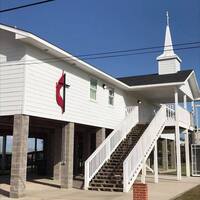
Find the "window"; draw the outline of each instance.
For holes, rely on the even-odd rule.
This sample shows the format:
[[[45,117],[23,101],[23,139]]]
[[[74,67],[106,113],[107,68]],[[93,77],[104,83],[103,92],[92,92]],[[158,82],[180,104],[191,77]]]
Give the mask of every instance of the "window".
[[[96,100],[97,92],[97,80],[93,79],[91,79],[90,82],[90,99],[92,100]]]
[[[109,97],[108,101],[109,105],[114,105],[114,89],[113,88],[109,88]]]

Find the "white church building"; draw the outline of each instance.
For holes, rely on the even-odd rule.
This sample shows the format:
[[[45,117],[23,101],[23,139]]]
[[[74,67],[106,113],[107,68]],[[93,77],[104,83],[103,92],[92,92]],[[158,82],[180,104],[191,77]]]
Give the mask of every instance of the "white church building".
[[[146,169],[153,169],[155,183],[159,181],[158,173],[160,155],[163,167],[167,170],[168,166],[175,169],[177,173],[177,180],[181,180],[181,163],[182,159],[180,133],[184,133],[185,139],[185,149],[184,158],[186,165],[186,175],[190,176],[190,152],[189,135],[195,130],[194,117],[194,101],[200,100],[200,92],[194,70],[181,70],[182,60],[174,53],[169,26],[167,24],[163,54],[157,57],[158,67],[157,73],[138,76],[115,78],[99,70],[87,63],[29,32],[5,25],[0,23],[0,136],[2,143],[1,148],[0,166],[1,172],[8,172],[10,183],[10,197],[18,198],[24,196],[26,192],[26,179],[30,175],[48,176],[60,181],[61,188],[72,188],[75,177],[80,176],[84,181],[84,189],[103,191],[115,191],[128,192],[139,174],[141,174],[141,181],[145,182]],[[8,141],[12,137],[12,151],[8,153]],[[157,142],[161,142],[161,156],[158,150]],[[33,146],[32,151],[28,147],[31,139]],[[193,110],[188,109],[189,101]]]

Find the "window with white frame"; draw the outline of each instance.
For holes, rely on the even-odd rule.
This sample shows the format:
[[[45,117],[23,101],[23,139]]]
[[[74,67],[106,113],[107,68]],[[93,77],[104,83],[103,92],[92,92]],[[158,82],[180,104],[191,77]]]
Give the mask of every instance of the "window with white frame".
[[[96,100],[97,96],[97,80],[95,79],[91,79],[90,82],[90,99],[92,100]]]
[[[114,105],[114,89],[112,88],[107,89],[109,90],[109,97],[108,101],[109,105]]]

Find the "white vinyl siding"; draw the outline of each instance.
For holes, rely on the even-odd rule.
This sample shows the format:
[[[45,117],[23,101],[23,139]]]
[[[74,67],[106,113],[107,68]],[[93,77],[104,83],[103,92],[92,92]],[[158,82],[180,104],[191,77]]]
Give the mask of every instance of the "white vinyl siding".
[[[25,48],[21,42],[15,40],[15,34],[6,31],[0,30],[0,116],[8,115],[21,114],[23,111],[24,86],[25,74],[25,68],[22,62],[24,58],[25,52]]]
[[[77,123],[101,127],[110,128],[112,129],[116,127],[120,121],[124,118],[126,105],[123,91],[115,87],[115,107],[108,106],[108,91],[98,86],[104,84],[109,85],[108,83],[88,73],[73,65],[70,65],[63,61],[43,62],[39,60],[51,57],[48,53],[37,49],[38,48],[27,45],[27,53],[26,60],[33,60],[38,59],[39,63],[30,64],[26,65],[25,104],[24,114],[40,117],[60,120],[67,121],[71,121]],[[64,69],[66,76],[66,82],[71,86],[66,89],[66,101],[65,103],[66,107],[65,112],[63,115],[60,108],[57,104],[55,92],[56,92],[56,83],[59,79]],[[90,82],[91,78],[98,80],[97,85],[97,101],[90,101]]]
[[[0,54],[3,55],[2,58],[7,60],[7,65],[0,65],[0,116],[8,115],[21,114],[45,118],[72,122],[82,124],[113,129],[124,119],[126,105],[130,106],[137,105],[137,99],[141,99],[141,97],[135,98],[133,92],[127,93],[119,88],[115,87],[114,92],[114,99],[110,98],[110,103],[113,102],[114,106],[108,106],[109,102],[109,90],[99,86],[111,84],[108,80],[104,80],[89,73],[85,72],[82,68],[75,65],[71,65],[64,61],[56,59],[50,55],[50,52],[46,52],[35,47],[18,40],[15,40],[14,34],[7,33],[2,35],[0,31]],[[66,76],[66,80],[70,87],[66,89],[66,110],[63,115],[61,109],[57,104],[56,99],[56,85],[64,69]],[[151,119],[153,106],[150,104],[142,104],[140,107],[140,114],[139,114],[141,122],[146,123]],[[93,103],[90,99],[90,82],[91,78],[98,80],[97,85],[93,88],[97,89],[96,96],[97,101]],[[22,64],[22,60],[26,60],[27,64]]]

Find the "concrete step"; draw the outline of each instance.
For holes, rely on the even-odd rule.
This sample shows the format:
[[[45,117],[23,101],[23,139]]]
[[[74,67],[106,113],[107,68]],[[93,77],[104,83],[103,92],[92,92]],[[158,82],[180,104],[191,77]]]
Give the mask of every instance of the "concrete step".
[[[123,188],[113,188],[99,187],[89,187],[88,190],[101,191],[117,192],[123,192]]]
[[[117,180],[103,179],[94,179],[91,181],[91,185],[94,184],[98,183],[101,184],[109,184],[107,183],[118,185],[122,184],[122,180],[119,180],[115,179]]]

